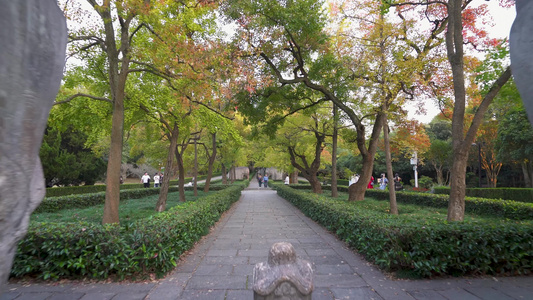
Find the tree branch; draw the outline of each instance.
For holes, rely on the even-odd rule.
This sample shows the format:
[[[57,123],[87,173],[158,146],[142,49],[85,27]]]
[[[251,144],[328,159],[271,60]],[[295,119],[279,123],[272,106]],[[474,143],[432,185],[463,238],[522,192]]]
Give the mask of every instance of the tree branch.
[[[68,97],[67,99],[61,101],[53,102],[55,103],[52,105],[57,105],[69,102],[78,97],[83,97],[90,98],[96,100],[103,101],[111,103],[113,103],[113,101],[107,98],[103,97],[99,97],[87,94],[82,93],[78,93]]]

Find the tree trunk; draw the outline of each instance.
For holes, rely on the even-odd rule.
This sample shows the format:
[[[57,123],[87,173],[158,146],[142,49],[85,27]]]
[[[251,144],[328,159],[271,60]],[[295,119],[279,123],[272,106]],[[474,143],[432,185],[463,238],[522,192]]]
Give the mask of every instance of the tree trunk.
[[[205,193],[209,192],[210,183],[212,176],[213,172],[213,168],[216,157],[217,152],[216,149],[216,133],[212,133],[212,152],[210,156],[209,156],[207,176],[204,187],[204,191]]]
[[[398,208],[396,200],[396,194],[394,180],[394,176],[392,167],[392,163],[390,147],[389,138],[389,128],[386,120],[385,119],[383,128],[384,134],[385,153],[386,157],[386,164],[388,180],[389,189],[390,205],[390,214],[398,215]]]
[[[128,74],[129,64],[130,60],[129,55],[129,26],[132,16],[125,20],[121,19],[121,26],[120,30],[121,34],[121,51],[119,52],[116,45],[115,32],[112,20],[110,2],[105,2],[98,10],[104,23],[106,52],[109,65],[108,71],[110,90],[113,102],[111,138],[106,178],[106,192],[102,224],[119,223],[119,217],[118,210],[120,198],[120,169],[122,161],[123,136],[124,116],[124,105],[125,87]]]
[[[451,186],[447,221],[462,221],[464,218],[464,210],[465,204],[464,199],[466,186],[465,181],[468,149],[471,145],[478,129],[490,104],[501,88],[507,81],[510,77],[510,67],[505,70],[491,87],[491,88],[480,104],[475,114],[472,122],[465,136],[464,129],[464,120],[466,101],[466,97],[464,71],[464,63],[462,14],[462,0],[450,0],[448,3],[448,13],[449,17],[448,28],[446,35],[447,56],[451,66],[453,78],[454,102],[454,106],[452,122],[452,131],[453,163],[451,171]]]
[[[452,167],[451,185],[450,192],[450,197],[448,209],[448,221],[461,221],[464,219],[465,203],[464,201],[466,185],[465,181],[466,179],[466,173],[467,161],[468,155],[466,151],[460,152],[461,151],[455,152],[454,150],[454,159]]]
[[[171,178],[171,173],[173,161],[173,155],[174,157],[173,150],[177,148],[178,132],[178,127],[174,124],[174,128],[170,134],[170,144],[165,167],[166,173],[161,184],[160,194],[157,202],[155,210],[158,212],[165,212],[168,193],[169,186]]]
[[[321,194],[322,192],[321,184],[319,181],[317,176],[310,176],[310,174],[304,174],[304,176],[309,182],[311,184],[312,192],[317,194]]]
[[[197,136],[195,136],[194,139],[194,162],[193,181],[193,186],[194,196],[198,196],[197,184],[198,180],[197,178],[198,176],[198,169],[197,144]]]
[[[331,195],[333,198],[338,197],[337,182],[337,140],[338,136],[337,127],[337,118],[338,112],[335,104],[333,104],[333,122],[334,122],[333,126],[332,149],[332,164],[331,187]]]
[[[222,180],[222,184],[226,185],[228,181],[227,176],[227,172],[226,167],[224,163],[221,163]]]
[[[375,151],[372,155],[368,154],[363,156],[363,160],[361,174],[359,181],[357,183],[353,184],[349,187],[349,196],[348,201],[363,201],[364,199],[368,184],[370,181],[372,176],[374,156],[375,156]]]
[[[229,170],[229,180],[232,185],[234,182],[234,171],[233,173],[234,166],[232,165]]]
[[[442,166],[438,166],[435,164],[433,164],[433,166],[436,172],[437,177],[437,181],[438,185],[444,185],[444,181],[443,172]]]
[[[299,174],[298,170],[295,170],[295,171],[291,173],[290,182],[292,184],[298,184],[298,172]]]
[[[525,186],[527,188],[533,188],[533,162],[529,161],[531,162],[522,162],[521,164],[521,168],[524,176]]]
[[[181,154],[179,151],[177,146],[175,150],[175,155],[177,160],[178,170],[178,181],[179,195],[179,199],[182,203],[186,201],[184,188],[185,182],[185,176],[184,165],[182,155],[186,147],[187,146],[183,146]]]

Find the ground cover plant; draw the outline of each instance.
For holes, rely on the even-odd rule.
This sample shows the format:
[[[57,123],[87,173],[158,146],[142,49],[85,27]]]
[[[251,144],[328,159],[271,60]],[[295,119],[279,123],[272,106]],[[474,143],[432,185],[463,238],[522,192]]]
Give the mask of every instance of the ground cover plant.
[[[465,222],[446,222],[446,209],[415,204],[399,204],[400,215],[396,216],[388,214],[388,205],[386,201],[367,198],[360,202],[348,202],[346,194],[334,199],[324,195],[318,195],[302,190],[297,190],[276,184],[278,194],[292,203],[308,216],[330,230],[369,260],[385,270],[417,277],[428,277],[444,275],[511,274],[530,274],[533,270],[533,220],[514,220],[493,216],[470,214]]]
[[[33,222],[85,222],[99,224],[101,223],[104,203],[84,208],[79,208],[65,209],[54,212],[42,212],[32,214],[30,221]],[[129,222],[138,220],[156,214],[154,209],[158,199],[158,194],[152,195],[137,199],[129,199],[121,201],[119,212],[119,217],[122,222]],[[183,203],[179,201],[179,192],[168,193],[167,209]],[[185,191],[187,201],[195,201],[199,198],[204,197],[215,192],[205,193],[199,190],[198,196],[194,196],[193,191]]]

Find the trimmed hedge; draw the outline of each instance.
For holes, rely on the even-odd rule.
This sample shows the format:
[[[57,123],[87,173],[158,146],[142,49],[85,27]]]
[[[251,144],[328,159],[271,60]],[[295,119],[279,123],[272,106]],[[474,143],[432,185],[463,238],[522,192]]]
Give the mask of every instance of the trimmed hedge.
[[[474,197],[492,199],[497,199],[512,200],[522,202],[533,203],[533,188],[466,188],[466,196],[470,197]],[[444,194],[449,195],[450,191],[450,187],[434,187],[434,194]]]
[[[506,201],[494,199],[475,198],[471,197],[465,197],[465,212],[487,216],[492,216],[515,220],[524,220],[533,219],[533,204],[513,201],[510,200]],[[409,192],[396,192],[397,203],[401,203],[440,208],[448,208],[449,196],[445,195],[438,195],[425,193]],[[389,192],[377,189],[368,189],[364,195],[380,200],[389,201]],[[298,189],[309,190],[311,185],[290,185],[291,188]],[[344,186],[338,186],[338,192],[348,192],[348,187]],[[331,188],[330,186],[322,186],[323,190],[327,190]]]
[[[72,195],[57,197],[49,197],[44,199],[35,211],[36,213],[45,212],[53,212],[68,208],[84,208],[105,203],[105,191],[101,192]],[[120,190],[120,200],[135,199],[141,198],[155,194],[159,194],[160,188],[140,188],[136,189]],[[210,191],[220,191],[228,187],[224,185],[210,185]],[[168,192],[175,192],[179,191],[179,187],[173,186],[168,188]],[[185,187],[185,190],[193,190],[193,187]],[[203,188],[203,186],[198,186],[198,188]]]
[[[187,202],[146,219],[122,226],[116,225],[101,225],[86,223],[31,223],[27,235],[19,244],[11,273],[12,277],[34,276],[42,279],[85,278],[104,279],[110,277],[114,279],[133,278],[148,278],[150,274],[154,274],[159,278],[174,268],[180,255],[189,249],[202,236],[208,233],[209,229],[230,206],[240,198],[241,192],[247,182],[231,187],[193,202]]]
[[[82,194],[94,193],[101,192],[105,192],[106,188],[106,185],[89,185],[85,186],[70,186],[64,187],[46,188],[46,198],[64,196]],[[143,188],[143,184],[139,183],[139,184],[120,184],[120,190],[139,189]],[[178,185],[177,180],[170,181],[170,185]]]
[[[302,212],[325,227],[380,267],[389,271],[405,270],[423,277],[449,274],[456,275],[489,274],[530,274],[533,269],[533,227],[508,223],[504,225],[459,222],[447,223],[420,223],[397,216],[382,214],[358,208],[354,203],[330,199],[280,185],[275,185],[279,195],[298,207]]]
[[[70,186],[64,187],[46,188],[46,197],[56,197],[70,195],[78,194],[93,193],[105,191],[107,185],[88,185],[84,186]],[[143,183],[137,184],[121,184],[120,187],[121,190],[132,189],[136,189],[143,188]],[[170,180],[170,186],[178,186],[178,180]],[[198,180],[203,180],[207,178],[207,174],[198,176]],[[191,182],[193,177],[185,177],[185,183]],[[221,175],[217,173],[212,175],[213,177]],[[150,182],[151,186],[153,186],[153,181]]]
[[[481,198],[465,197],[465,212],[479,215],[492,216],[514,220],[529,220],[533,219],[533,204],[507,200],[489,199]],[[440,195],[412,192],[396,192],[397,203],[402,203],[441,208],[447,208],[449,201],[449,195]],[[380,200],[384,200],[389,201],[389,196],[388,191],[369,189],[366,193],[367,196]]]

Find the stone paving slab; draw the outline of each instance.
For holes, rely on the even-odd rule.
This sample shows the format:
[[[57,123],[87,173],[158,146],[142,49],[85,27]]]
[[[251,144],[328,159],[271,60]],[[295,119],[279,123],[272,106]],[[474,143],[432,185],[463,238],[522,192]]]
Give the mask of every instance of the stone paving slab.
[[[481,278],[462,278],[427,280],[392,280],[373,265],[369,263],[326,230],[308,218],[269,188],[257,189],[257,182],[253,180],[250,189],[243,191],[241,199],[219,221],[210,234],[197,243],[189,253],[179,261],[176,269],[164,279],[148,283],[105,283],[33,284],[29,286],[18,284],[7,284],[8,291],[0,296],[0,300],[31,300],[70,299],[93,300],[147,299],[154,300],[197,299],[238,300],[253,299],[252,276],[255,263],[266,261],[272,243],[284,241],[292,243],[298,256],[311,262],[315,271],[313,300],[360,299],[414,299],[418,300],[433,299],[500,299],[504,300],[533,299],[533,277]]]

